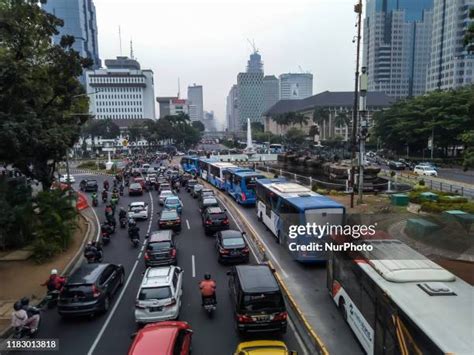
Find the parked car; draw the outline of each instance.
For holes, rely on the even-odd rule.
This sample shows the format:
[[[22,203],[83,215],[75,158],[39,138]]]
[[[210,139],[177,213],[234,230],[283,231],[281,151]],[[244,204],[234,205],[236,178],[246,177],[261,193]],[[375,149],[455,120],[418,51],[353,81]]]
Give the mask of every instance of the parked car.
[[[276,340],[255,340],[253,341],[243,342],[238,345],[235,351],[234,355],[261,355],[265,354],[274,355],[297,355],[297,351],[289,350],[284,342]]]
[[[90,192],[97,192],[98,190],[98,185],[97,180],[93,179],[85,179],[87,180],[82,180],[80,183],[80,189],[81,191]]]
[[[437,171],[433,168],[429,166],[417,165],[414,169],[414,173],[419,175],[428,176],[432,176],[437,177],[438,175]]]
[[[181,219],[177,211],[175,210],[165,210],[161,211],[160,216],[158,220],[158,227],[161,229],[172,229],[176,231],[180,231],[181,229]]]
[[[174,209],[179,213],[177,214],[181,214],[183,205],[180,199],[176,196],[166,197],[163,207],[164,206],[165,209]]]
[[[83,264],[68,278],[66,283],[59,295],[58,302],[58,313],[62,316],[71,316],[94,315],[101,312],[107,312],[111,303],[111,299],[117,291],[124,283],[125,272],[122,265],[110,264],[97,264]]]
[[[148,219],[148,204],[142,201],[136,201],[138,202],[133,202],[129,204],[128,217],[137,220],[144,220]]]
[[[203,213],[207,208],[212,207],[219,207],[219,205],[217,199],[214,197],[205,197],[200,201],[199,206],[200,212]]]
[[[187,182],[186,188],[188,192],[192,192],[194,188],[194,186],[198,184],[198,181],[194,179],[189,179]]]
[[[228,272],[229,278],[229,290],[233,305],[234,317],[238,331],[242,335],[248,332],[260,332],[265,331],[272,332],[285,333],[287,328],[287,318],[288,316],[282,292],[269,266],[264,264],[257,265],[239,265],[235,266]]]
[[[170,190],[162,190],[159,195],[158,200],[160,205],[164,205],[165,200],[169,197],[175,196],[174,193]]]
[[[193,331],[187,322],[167,321],[163,322],[148,324],[134,335],[134,340],[129,350],[128,355],[147,355],[151,354],[170,355],[189,355],[191,350],[191,344]]]
[[[68,180],[70,183],[74,183],[76,182],[74,177],[73,175],[69,175],[69,180],[67,175],[60,175],[60,178],[59,179],[61,183],[68,183]]]
[[[160,230],[153,232],[147,237],[144,256],[145,266],[150,267],[165,265],[177,265],[177,248],[174,239],[174,234],[172,230]]]
[[[168,266],[166,267],[158,267],[148,268],[145,273],[137,294],[135,308],[135,317],[136,323],[140,324],[170,320],[174,320],[178,318],[181,305],[183,275],[183,271],[180,267],[174,266]]]
[[[195,184],[192,189],[191,194],[193,198],[197,198],[200,191],[203,189],[203,185],[199,184]]]
[[[397,161],[390,161],[388,165],[390,169],[397,170],[404,170],[406,166],[403,162]]]
[[[202,224],[204,228],[205,233],[209,235],[218,231],[228,229],[229,227],[229,220],[227,215],[224,210],[219,207],[208,207],[203,211],[202,216]]]
[[[129,196],[140,195],[140,196],[143,195],[143,189],[141,185],[142,184],[137,183],[133,183],[129,185]]]
[[[249,254],[250,250],[247,244],[245,237],[245,233],[235,230],[225,230],[216,233],[216,247],[218,254],[218,262],[222,263],[227,262],[240,262],[249,263]]]

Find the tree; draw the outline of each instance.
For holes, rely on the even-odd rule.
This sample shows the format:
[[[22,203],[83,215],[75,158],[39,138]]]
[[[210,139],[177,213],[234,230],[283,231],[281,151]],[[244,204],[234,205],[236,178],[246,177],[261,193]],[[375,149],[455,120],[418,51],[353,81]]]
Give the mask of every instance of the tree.
[[[313,112],[313,118],[312,116],[313,122],[314,122],[320,126],[321,126],[323,122],[328,120],[330,116],[330,113],[328,109],[324,107],[315,107],[315,108]]]
[[[59,45],[52,45],[51,36],[58,34],[57,26],[63,26],[63,21],[42,10],[35,1],[0,0],[0,36],[1,40],[0,59],[0,81],[2,88],[0,92],[0,161],[12,164],[26,175],[42,182],[43,188],[48,189],[51,184],[57,161],[62,161],[68,149],[72,147],[79,137],[80,127],[88,118],[88,99],[81,84],[77,78],[82,74],[82,70],[92,64],[92,60],[82,58],[72,48],[74,36],[63,36]]]
[[[348,112],[343,111],[342,112],[338,112],[336,117],[335,118],[334,124],[339,127],[344,126],[345,128],[345,140],[348,140],[348,126],[350,122],[350,119],[347,113]]]
[[[288,130],[285,136],[285,137],[289,144],[294,145],[300,145],[305,140],[306,136],[306,134],[301,130],[294,127]]]
[[[120,129],[118,125],[114,121],[110,119],[90,119],[83,128],[83,132],[88,136],[95,137],[101,137],[104,139],[114,139],[120,136]]]
[[[463,170],[466,171],[471,168],[474,168],[474,130],[472,130],[464,133],[461,135],[461,139],[464,145],[463,160]]]
[[[204,132],[205,130],[205,125],[200,121],[193,121],[192,123],[192,127],[196,129],[200,132]]]
[[[128,140],[131,142],[136,142],[140,140],[143,136],[146,126],[141,123],[132,123],[128,128]]]

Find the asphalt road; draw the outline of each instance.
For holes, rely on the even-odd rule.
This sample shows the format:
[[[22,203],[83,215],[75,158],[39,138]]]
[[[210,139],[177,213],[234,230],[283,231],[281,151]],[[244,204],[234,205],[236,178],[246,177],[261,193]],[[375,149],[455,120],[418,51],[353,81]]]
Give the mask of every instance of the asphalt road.
[[[184,269],[183,300],[179,319],[190,323],[194,331],[193,338],[193,355],[214,355],[232,354],[240,340],[235,330],[232,310],[227,288],[227,272],[230,267],[220,265],[217,261],[213,238],[205,235],[203,231],[196,201],[182,189],[179,195],[184,205],[182,217],[183,229],[177,237],[178,251],[178,265]],[[44,311],[38,338],[59,338],[59,354],[75,355],[96,354],[126,354],[132,341],[131,334],[137,330],[134,319],[134,307],[136,295],[145,269],[141,248],[136,249],[131,246],[126,230],[118,227],[109,244],[104,247],[104,262],[119,263],[125,267],[126,284],[114,297],[112,305],[107,314],[92,318],[74,319],[62,319],[55,309]],[[210,273],[217,282],[217,290],[218,308],[212,319],[201,309],[198,283],[205,273]],[[142,200],[147,201],[153,212],[152,217],[148,221],[138,222],[142,239],[148,229],[157,230],[157,213],[160,209],[155,191],[142,197],[134,197],[122,196],[119,206],[127,206],[131,201]],[[305,354],[301,347],[299,338],[293,331],[293,327],[288,327],[288,331],[282,340],[292,349],[297,350],[299,354]],[[100,220],[104,220],[104,205],[100,202],[99,206],[95,209]],[[260,334],[257,339],[270,339],[271,335]],[[75,177],[78,183],[84,176],[77,174]],[[101,187],[104,176],[97,176]],[[231,229],[237,228],[231,217]],[[256,261],[252,255],[252,262]]]

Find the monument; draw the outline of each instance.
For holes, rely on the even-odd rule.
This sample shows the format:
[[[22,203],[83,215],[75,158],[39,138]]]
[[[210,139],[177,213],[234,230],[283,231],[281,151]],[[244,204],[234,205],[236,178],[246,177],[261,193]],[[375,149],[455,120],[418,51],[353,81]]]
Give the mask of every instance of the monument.
[[[253,146],[252,140],[251,129],[251,125],[250,118],[248,118],[247,121],[247,145],[244,151],[244,154],[248,155],[250,157],[256,153],[256,152]]]

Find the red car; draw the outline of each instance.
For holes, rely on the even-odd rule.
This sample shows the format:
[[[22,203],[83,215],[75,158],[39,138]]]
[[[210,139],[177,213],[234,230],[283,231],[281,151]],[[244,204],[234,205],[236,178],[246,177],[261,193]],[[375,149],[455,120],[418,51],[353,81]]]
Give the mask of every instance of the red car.
[[[163,321],[165,322],[152,323],[147,325],[136,333],[134,340],[129,350],[128,355],[147,355],[151,354],[170,355],[190,355],[191,341],[193,331],[187,322],[177,321]]]
[[[139,183],[142,187],[143,189],[145,186],[145,180],[141,177],[136,177],[134,178],[133,179],[133,183]]]

